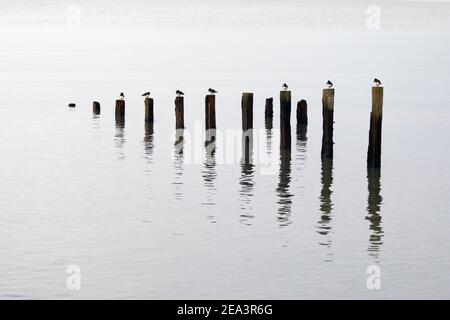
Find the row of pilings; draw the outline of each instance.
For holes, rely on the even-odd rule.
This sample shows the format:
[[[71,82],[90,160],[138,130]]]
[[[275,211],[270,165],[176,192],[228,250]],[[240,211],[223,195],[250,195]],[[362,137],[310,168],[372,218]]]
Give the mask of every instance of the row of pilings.
[[[372,110],[370,116],[370,122],[369,139],[367,155],[367,163],[368,167],[381,168],[382,113],[383,109],[383,87],[372,87]],[[325,88],[322,94],[322,142],[321,155],[322,159],[332,159],[334,146],[333,136],[334,126],[334,112],[335,92],[335,88]],[[288,151],[291,149],[291,91],[280,91],[280,151]],[[216,99],[215,95],[210,94],[205,97],[205,128],[209,135],[207,141],[214,141],[215,137],[216,121],[216,114],[215,109]],[[253,93],[246,92],[242,94],[241,104],[242,116],[242,129],[244,132],[253,128]],[[184,97],[178,96],[175,100],[175,125],[176,129],[184,129]],[[303,127],[307,127],[308,123],[308,117],[307,104],[306,100],[300,100],[297,104],[296,115],[297,125]],[[151,125],[154,121],[154,99],[149,97],[145,99],[145,122]],[[117,121],[124,120],[125,116],[125,100],[116,100],[115,115]],[[273,98],[267,98],[265,102],[265,109],[264,113],[267,120],[273,118]],[[100,103],[95,101],[93,104],[93,110],[94,114],[100,114]]]

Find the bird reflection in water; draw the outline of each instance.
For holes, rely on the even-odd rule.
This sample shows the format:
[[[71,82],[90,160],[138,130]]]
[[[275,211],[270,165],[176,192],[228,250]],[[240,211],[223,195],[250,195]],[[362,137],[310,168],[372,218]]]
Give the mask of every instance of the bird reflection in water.
[[[380,248],[382,244],[382,238],[384,234],[382,227],[382,218],[380,214],[381,207],[383,199],[381,195],[381,184],[380,180],[381,176],[380,168],[368,168],[367,178],[368,180],[368,199],[367,214],[366,218],[370,223],[370,227],[371,233],[369,238],[369,242],[368,251],[370,256],[378,263],[380,258]]]
[[[176,200],[180,200],[183,199],[182,184],[183,186],[182,178],[183,172],[184,150],[185,139],[184,138],[184,129],[177,129],[175,134],[174,153],[173,160],[174,176],[174,180],[173,185],[175,186],[175,190],[174,195]]]
[[[277,202],[280,205],[278,209],[278,222],[280,227],[285,227],[291,224],[290,215],[291,217],[292,200],[293,194],[290,193],[291,171],[291,150],[280,150],[280,160],[279,181],[278,186],[276,192],[279,198]]]
[[[114,141],[115,141],[115,146],[118,152],[117,159],[118,160],[125,160],[124,146],[126,141],[125,136],[125,119],[120,117],[118,118],[116,117],[115,127],[116,129]]]
[[[239,192],[240,196],[240,201],[241,203],[240,208],[242,212],[240,216],[240,222],[247,225],[251,225],[251,220],[255,217],[251,214],[252,210],[251,201],[253,196],[254,184],[254,177],[253,150],[253,131],[254,130],[250,129],[242,133],[242,146],[241,169],[241,175],[239,181],[241,187]]]
[[[331,225],[332,219],[333,203],[331,198],[333,191],[332,192],[333,174],[333,159],[322,159],[321,178],[321,183],[322,187],[320,195],[320,208],[321,216],[317,226],[318,232],[324,238],[319,241],[319,245],[325,246],[331,249],[332,244],[332,240],[330,236],[332,229]],[[333,253],[329,252],[325,261],[328,262],[334,261],[332,259]]]
[[[217,177],[215,152],[216,154],[216,138],[214,128],[207,131],[205,146],[205,160],[203,164],[203,169],[202,174],[204,185],[206,188],[205,201],[201,204],[211,206],[216,204],[214,200],[216,193],[215,181]],[[212,223],[215,223],[215,216],[210,213],[206,217],[211,220]]]

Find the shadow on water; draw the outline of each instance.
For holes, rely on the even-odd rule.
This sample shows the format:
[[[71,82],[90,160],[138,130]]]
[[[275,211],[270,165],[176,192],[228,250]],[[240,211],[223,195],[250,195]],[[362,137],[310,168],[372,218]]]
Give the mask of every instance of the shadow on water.
[[[369,244],[368,249],[369,255],[377,262],[381,262],[379,261],[380,255],[380,248],[382,244],[382,238],[384,234],[382,227],[382,218],[380,214],[383,199],[381,195],[381,184],[380,180],[381,176],[381,172],[379,168],[368,168],[367,178],[368,180],[368,202],[367,211],[368,215],[364,218],[370,221],[370,227],[371,233],[369,239]]]
[[[116,118],[115,127],[116,128],[114,142],[115,140],[115,146],[118,152],[117,159],[118,160],[125,160],[126,157],[124,151],[124,146],[126,142],[125,135],[125,120],[122,118]]]
[[[202,175],[203,179],[203,183],[206,188],[205,200],[202,205],[212,206],[216,204],[214,199],[216,195],[216,190],[215,181],[217,177],[216,164],[216,160],[215,156],[216,150],[215,134],[207,134],[207,138],[205,144],[205,159],[203,165]],[[210,222],[215,223],[216,221],[214,220],[215,216],[210,213],[207,216],[208,219],[213,220]]]
[[[240,222],[247,225],[251,225],[251,221],[254,217],[251,213],[253,209],[251,204],[253,195],[254,185],[254,177],[253,150],[253,130],[250,129],[242,133],[242,146],[241,169],[241,175],[239,181],[241,187],[239,192],[241,205],[240,206],[242,213],[240,216]]]
[[[280,150],[280,157],[279,180],[278,186],[276,192],[279,198],[277,202],[280,205],[278,209],[278,217],[277,219],[280,227],[285,227],[291,224],[293,222],[290,220],[291,214],[292,204],[292,200],[293,194],[290,193],[291,171],[291,150]]]
[[[145,125],[145,130],[143,143],[144,147],[144,156],[146,159],[148,164],[152,164],[153,162],[154,141],[154,128],[152,123],[146,122]]]
[[[273,125],[273,118],[271,117],[265,117],[265,125],[266,141],[266,145],[267,155],[270,157],[272,153],[272,143],[273,131],[272,133]]]
[[[319,241],[319,245],[325,246],[331,249],[332,244],[332,240],[330,236],[332,229],[331,225],[332,219],[333,203],[331,198],[333,191],[332,192],[333,174],[333,159],[322,159],[321,178],[321,183],[322,187],[320,195],[320,208],[321,216],[317,226],[318,232],[324,238]],[[325,261],[328,262],[334,261],[332,259],[333,253],[329,252]]]
[[[176,131],[174,147],[173,165],[174,173],[174,180],[173,184],[175,187],[174,195],[176,200],[181,200],[185,197],[181,189],[183,184],[182,179],[184,165],[184,146],[185,142],[184,135],[184,129],[177,129]]]

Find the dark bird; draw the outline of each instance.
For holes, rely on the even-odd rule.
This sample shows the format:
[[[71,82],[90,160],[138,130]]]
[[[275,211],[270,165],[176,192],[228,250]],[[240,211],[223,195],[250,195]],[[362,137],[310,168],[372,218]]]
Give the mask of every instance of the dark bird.
[[[288,88],[288,86],[285,82],[282,86],[282,88],[285,92]]]
[[[76,105],[75,103],[69,103],[68,106],[69,107],[73,108],[77,106]]]
[[[333,84],[329,79],[326,84],[328,88],[332,88],[333,86]]]
[[[118,99],[120,100],[124,100],[124,93],[120,93],[120,95]]]
[[[214,95],[215,93],[216,95],[217,91],[211,88],[209,88],[208,91],[209,93]]]
[[[147,93],[142,94],[142,97],[144,97],[148,98],[150,96],[150,92],[145,92]]]
[[[176,90],[176,94],[178,97],[183,96],[184,96],[184,93],[182,91],[178,90]]]
[[[373,80],[375,86],[378,87],[381,85],[381,81],[379,79],[375,78],[374,81]]]

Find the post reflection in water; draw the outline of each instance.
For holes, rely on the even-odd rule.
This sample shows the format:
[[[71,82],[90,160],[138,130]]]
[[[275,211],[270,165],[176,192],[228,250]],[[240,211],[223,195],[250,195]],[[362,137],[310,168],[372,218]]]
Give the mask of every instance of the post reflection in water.
[[[203,169],[202,174],[204,185],[206,188],[205,201],[201,204],[211,206],[216,204],[214,200],[216,193],[215,180],[217,176],[216,165],[216,157],[215,159],[216,148],[215,129],[208,129],[207,132],[207,136],[205,144],[205,160],[203,164]],[[212,223],[215,223],[215,216],[210,213],[206,217],[211,220]]]
[[[297,171],[296,178],[297,176],[297,181],[303,178],[303,170],[306,164],[307,156],[307,125],[303,125],[299,124],[301,125],[297,125],[297,129],[296,150],[296,163]],[[299,189],[305,189],[305,185],[301,180],[299,184]]]
[[[298,142],[302,142],[305,146],[307,139],[307,125],[305,125],[299,124],[297,127],[297,132],[296,130],[297,136],[297,140]]]
[[[154,131],[153,124],[146,121],[145,126],[145,130],[143,143],[144,147],[144,155],[147,161],[147,163],[152,164],[153,162],[154,141]]]
[[[180,200],[183,199],[183,193],[181,189],[183,184],[182,180],[183,170],[184,164],[183,166],[184,156],[184,146],[185,142],[184,135],[184,129],[177,129],[176,131],[174,149],[173,167],[174,169],[174,180],[173,185],[175,186],[175,190],[174,195],[176,200]]]
[[[381,184],[380,180],[381,176],[381,172],[379,168],[368,168],[367,178],[368,180],[368,199],[367,214],[366,219],[370,221],[370,227],[371,233],[369,238],[369,242],[368,251],[370,256],[375,259],[375,262],[380,262],[379,260],[380,248],[382,244],[382,238],[384,234],[381,221],[382,219],[380,212],[383,199],[381,195]]]
[[[321,216],[318,222],[317,231],[324,238],[319,241],[319,245],[325,246],[331,249],[332,244],[332,240],[330,234],[332,230],[331,223],[332,219],[333,203],[331,198],[333,191],[332,192],[333,174],[333,159],[322,159],[321,178],[321,183],[322,187],[320,197],[320,208]],[[325,261],[331,262],[332,260],[333,253],[329,252]]]
[[[153,123],[145,122],[145,129],[143,142],[144,150],[144,158],[147,164],[144,170],[145,175],[147,176],[151,175],[151,170],[153,162],[154,142],[154,130]],[[155,200],[155,193],[153,189],[154,182],[150,179],[146,187],[147,192],[148,196],[146,197],[150,200]]]
[[[239,192],[240,196],[240,201],[241,203],[240,208],[242,212],[240,216],[240,222],[241,222],[247,225],[251,225],[250,220],[255,217],[250,213],[252,212],[251,199],[253,195],[254,185],[254,177],[253,150],[253,131],[254,130],[250,129],[242,133],[242,146],[241,169],[241,175],[239,181],[241,187]]]
[[[94,113],[93,116],[93,120],[94,138],[97,140],[101,140],[100,125],[100,115]]]
[[[278,211],[278,218],[279,226],[282,227],[288,226],[291,222],[290,220],[292,204],[292,200],[293,194],[290,193],[291,171],[291,150],[280,150],[280,159],[279,182],[276,190],[279,200],[276,202],[280,205]]]
[[[123,118],[116,118],[115,126],[116,128],[115,136],[114,140],[115,142],[115,146],[118,152],[117,160],[125,160],[124,146],[126,141],[125,136],[125,119]]]
[[[266,145],[267,155],[270,156],[271,156],[272,150],[272,140],[273,132],[272,134],[273,124],[273,118],[271,117],[265,117],[265,125],[266,141]]]

